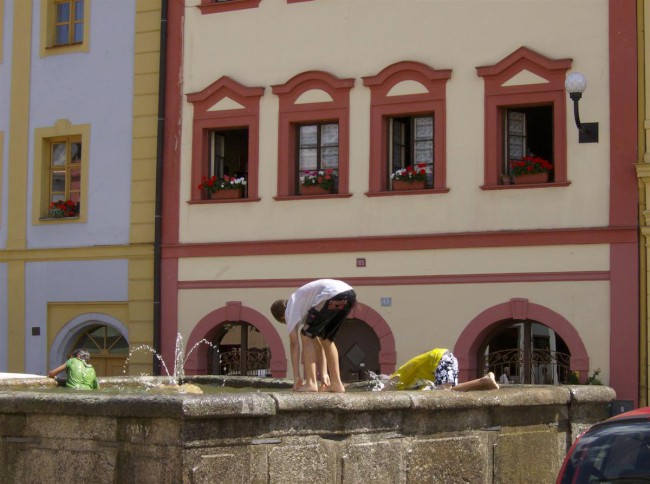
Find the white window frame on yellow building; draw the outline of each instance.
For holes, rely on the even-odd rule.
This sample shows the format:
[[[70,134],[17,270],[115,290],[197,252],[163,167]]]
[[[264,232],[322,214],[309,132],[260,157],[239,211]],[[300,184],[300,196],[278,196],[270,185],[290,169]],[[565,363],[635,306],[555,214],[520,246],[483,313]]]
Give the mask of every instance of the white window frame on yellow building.
[[[52,223],[82,223],[87,221],[88,181],[88,170],[90,131],[90,125],[73,125],[67,120],[58,120],[53,127],[35,129],[34,136],[34,179],[32,205],[32,225],[38,225]],[[50,193],[51,147],[52,143],[64,139],[81,142],[81,172],[80,209],[78,215],[74,217],[52,218],[48,216],[50,200]]]
[[[91,0],[83,0],[83,38],[82,42],[56,45],[56,30],[57,22],[56,11],[57,4],[68,1],[72,4],[76,0],[41,0],[41,8],[40,15],[41,19],[40,26],[40,56],[44,57],[61,54],[85,52],[89,52],[89,40],[90,8]]]

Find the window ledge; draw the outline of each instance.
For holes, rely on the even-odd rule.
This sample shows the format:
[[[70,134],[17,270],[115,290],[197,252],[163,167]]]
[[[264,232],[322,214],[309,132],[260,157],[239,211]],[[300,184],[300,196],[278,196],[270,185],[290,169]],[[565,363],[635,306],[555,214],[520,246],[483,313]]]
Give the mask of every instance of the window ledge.
[[[78,216],[74,216],[76,217],[48,217],[40,218],[38,222],[48,224],[53,223],[64,223],[77,222],[81,221],[80,217]]]
[[[192,205],[214,204],[231,203],[240,203],[257,202],[262,199],[258,197],[256,198],[248,198],[226,199],[221,199],[199,200],[189,200],[185,203]]]
[[[565,181],[563,182],[549,182],[536,184],[502,185],[483,185],[479,187],[483,190],[507,190],[515,189],[538,188],[566,187],[572,183],[569,181]]]
[[[398,196],[407,195],[439,194],[443,193],[447,193],[451,190],[448,188],[432,188],[434,189],[412,190],[395,190],[391,191],[371,192],[367,192],[364,194],[368,197]]]
[[[324,199],[345,198],[349,198],[353,195],[349,193],[342,194],[334,194],[312,195],[300,195],[280,196],[272,197],[277,201],[291,201],[307,199]]]

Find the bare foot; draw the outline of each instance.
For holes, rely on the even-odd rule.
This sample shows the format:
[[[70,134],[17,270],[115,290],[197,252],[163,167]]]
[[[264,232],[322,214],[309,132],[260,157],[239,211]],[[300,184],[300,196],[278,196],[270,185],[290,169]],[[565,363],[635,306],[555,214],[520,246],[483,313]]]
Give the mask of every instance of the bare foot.
[[[327,392],[338,393],[343,393],[345,392],[345,388],[342,384],[340,385],[331,384],[325,391]]]
[[[305,384],[294,391],[298,392],[318,392],[318,387]]]
[[[329,385],[322,383],[320,386],[318,391],[320,392],[324,392],[328,391]]]
[[[489,372],[485,377],[482,378],[486,380],[486,386],[490,389],[499,389],[500,387],[498,383],[496,381],[495,376],[493,372]]]

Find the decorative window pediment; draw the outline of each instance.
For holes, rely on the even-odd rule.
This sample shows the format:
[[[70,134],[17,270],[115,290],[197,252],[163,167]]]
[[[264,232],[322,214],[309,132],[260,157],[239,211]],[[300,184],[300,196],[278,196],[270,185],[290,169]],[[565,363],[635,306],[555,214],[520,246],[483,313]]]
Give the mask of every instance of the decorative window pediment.
[[[245,178],[246,182],[242,195],[245,200],[258,200],[259,150],[259,101],[264,92],[263,87],[246,87],[225,75],[198,93],[187,94],[187,100],[194,106],[192,153],[192,182],[191,201],[205,200],[209,198],[222,199],[204,188],[199,188],[205,179],[230,177]]]
[[[364,85],[371,89],[370,164],[369,195],[395,194],[398,189],[393,180],[394,174],[401,170],[412,170],[425,171],[420,178],[421,189],[410,186],[410,190],[398,193],[428,193],[448,191],[446,187],[445,131],[446,127],[446,83],[451,76],[451,69],[437,70],[419,62],[403,61],[386,67],[376,75],[363,78]]]
[[[571,59],[550,59],[525,47],[521,47],[494,65],[477,67],[477,74],[484,79],[485,113],[485,158],[484,189],[518,187],[517,172],[513,167],[528,159],[543,159],[553,165],[542,182],[535,181],[532,186],[567,185],[566,134],[566,95],[564,87],[566,73],[571,67]]]
[[[349,196],[349,92],[354,84],[354,79],[340,79],[324,71],[308,71],[295,76],[284,84],[273,86],[273,93],[279,97],[278,191],[277,199],[293,198],[303,193],[301,178],[311,172],[322,170],[332,170],[336,175],[336,181],[327,196]]]

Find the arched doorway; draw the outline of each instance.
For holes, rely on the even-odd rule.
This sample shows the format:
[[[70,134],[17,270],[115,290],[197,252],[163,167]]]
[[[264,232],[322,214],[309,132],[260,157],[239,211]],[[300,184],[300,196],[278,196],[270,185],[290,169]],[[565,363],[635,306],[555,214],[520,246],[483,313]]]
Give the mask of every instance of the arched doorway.
[[[568,383],[570,374],[571,362],[570,350],[562,338],[550,328],[538,322],[530,320],[520,321],[509,320],[498,325],[493,333],[483,344],[480,351],[480,373],[493,372],[498,378],[506,372],[511,383],[542,384],[551,384]]]
[[[578,375],[579,382],[585,383],[589,369],[589,356],[579,334],[573,325],[561,315],[546,307],[531,302],[523,298],[514,298],[509,301],[491,307],[478,314],[462,331],[454,347],[454,354],[459,360],[460,380],[469,380],[482,375],[482,360],[484,356],[485,346],[495,332],[495,328],[499,329],[504,322],[509,321],[521,322],[530,320],[542,323],[560,336],[565,343],[571,356],[570,361],[570,372]]]
[[[114,328],[105,324],[91,324],[83,329],[72,348],[86,348],[91,354],[91,364],[93,365],[98,376],[106,377],[109,376],[118,376],[123,374],[129,351],[129,347],[128,342],[124,336]]]
[[[211,339],[211,345],[207,352],[207,368],[208,374],[221,375],[235,375],[258,376],[262,377],[271,376],[271,351],[262,333],[254,326],[243,321],[237,322],[228,322],[217,327]]]
[[[339,355],[339,364],[342,381],[356,381],[361,379],[360,371],[365,370],[369,370],[379,374],[380,370],[379,358],[380,342],[378,337],[372,327],[359,319],[354,318],[350,319],[346,319],[342,325],[336,338],[336,343]]]

